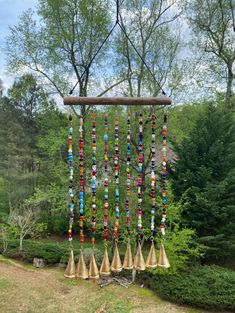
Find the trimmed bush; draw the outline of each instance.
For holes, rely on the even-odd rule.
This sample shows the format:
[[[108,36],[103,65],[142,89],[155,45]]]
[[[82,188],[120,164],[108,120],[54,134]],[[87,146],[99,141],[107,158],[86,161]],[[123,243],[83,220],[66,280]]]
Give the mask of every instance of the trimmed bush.
[[[30,263],[32,263],[34,257],[40,258],[44,259],[47,265],[52,265],[58,263],[67,263],[69,258],[70,253],[70,249],[68,248],[68,244],[51,242],[49,243],[27,240],[25,240],[23,244],[23,248],[20,252],[19,247],[19,240],[11,240],[8,244],[8,248],[4,255],[10,258],[16,259]],[[95,248],[94,252],[97,264],[100,265],[102,261],[103,253],[99,249]],[[84,248],[84,255],[85,261],[88,266],[90,258],[93,249],[91,248]],[[80,252],[80,248],[74,248],[74,254],[75,260],[77,263],[79,256]],[[0,244],[0,252],[2,253],[3,249],[2,244]]]
[[[95,258],[98,266],[100,266],[102,261],[103,256],[103,252],[96,248],[93,250],[93,248],[85,248],[83,251],[84,259],[87,266],[89,266],[90,260],[91,255],[93,251],[94,251]],[[66,251],[66,252],[62,257],[60,260],[60,263],[67,263],[69,258],[70,252],[71,251]],[[72,249],[74,250],[74,254],[75,262],[77,262],[80,254],[80,249]]]
[[[8,257],[21,260],[27,262],[32,263],[34,257],[41,258],[45,260],[48,265],[59,263],[62,255],[66,252],[66,248],[56,243],[46,243],[33,241],[29,240],[25,240],[23,246],[23,248],[20,252],[19,247],[19,241],[17,240],[11,240],[8,244],[8,248],[4,255]],[[0,244],[0,250],[2,253],[2,248]]]
[[[205,308],[223,310],[235,310],[235,272],[218,266],[201,266],[174,274],[166,274],[166,272],[161,274],[159,270],[146,271],[137,276],[137,280],[156,292],[160,296],[165,299],[181,304],[186,304]]]

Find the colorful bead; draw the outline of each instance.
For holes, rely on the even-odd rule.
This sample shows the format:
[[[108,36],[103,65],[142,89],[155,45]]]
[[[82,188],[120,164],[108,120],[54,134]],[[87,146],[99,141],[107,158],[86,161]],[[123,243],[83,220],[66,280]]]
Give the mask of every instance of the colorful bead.
[[[138,159],[138,178],[137,183],[138,203],[138,224],[137,231],[139,240],[143,239],[142,238],[142,192],[141,188],[143,181],[142,183],[143,175],[143,126],[142,128],[143,120],[143,115],[141,114],[139,114],[139,132],[138,151],[139,152]]]
[[[167,163],[166,164],[167,146],[166,140],[167,132],[167,127],[165,123],[162,128],[162,134],[163,138],[162,145],[162,158],[163,156],[162,165],[162,188],[161,192],[162,198],[162,215],[160,227],[161,232],[163,236],[165,235],[166,223],[166,205],[167,201],[166,194],[166,187],[167,171],[166,167]],[[167,117],[165,113],[164,115],[164,123],[168,122],[167,121]]]
[[[108,188],[109,184],[108,175],[108,116],[106,113],[104,116],[104,219],[103,223],[104,227],[103,236],[105,241],[108,240],[108,227],[107,229],[108,223],[108,209],[109,205],[108,200]]]
[[[116,113],[115,117],[115,121],[114,128],[115,131],[114,136],[114,147],[115,151],[114,156],[114,166],[115,186],[115,212],[116,220],[114,229],[113,233],[113,237],[116,238],[117,236],[118,231],[120,214],[119,209],[119,205],[120,199],[119,194],[120,196],[119,189],[119,125],[118,116]]]
[[[151,213],[150,220],[150,227],[152,234],[150,234],[154,237],[156,235],[155,222],[155,214],[156,204],[155,193],[156,183],[155,164],[155,157],[156,137],[156,115],[154,114],[152,114],[151,120],[152,118],[151,133],[152,133],[151,140],[151,156],[150,175],[150,185],[151,189],[150,193],[151,199],[151,208],[150,215]]]
[[[84,142],[83,133],[84,135],[83,128],[83,119],[81,116],[80,120],[79,133],[79,158],[80,162],[79,167],[79,190],[78,194],[79,198],[79,216],[80,236],[80,242],[83,243],[84,243],[84,208],[85,210],[84,199]]]
[[[73,181],[74,165],[72,161],[73,161],[72,138],[73,131],[72,122],[72,115],[69,115],[69,127],[68,146],[68,151],[69,171],[69,195],[70,199],[69,206],[69,223],[68,236],[68,240],[71,241],[73,240],[72,233],[72,227],[74,223],[74,210],[75,206],[74,201]]]
[[[96,184],[96,169],[97,171],[96,164],[97,163],[96,156],[96,114],[94,113],[92,113],[92,131],[91,135],[92,141],[92,158],[91,177],[91,184],[92,200],[91,209],[92,213],[91,222],[91,240],[94,245],[96,238]]]

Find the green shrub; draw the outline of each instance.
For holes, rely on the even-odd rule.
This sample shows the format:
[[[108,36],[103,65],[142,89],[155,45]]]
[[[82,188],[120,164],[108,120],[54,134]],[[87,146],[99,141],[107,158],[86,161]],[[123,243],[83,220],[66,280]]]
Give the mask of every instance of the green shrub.
[[[186,304],[206,308],[210,308],[222,310],[235,310],[235,272],[216,266],[199,266],[176,274],[170,273],[166,276],[167,271],[161,273],[159,270],[146,271],[137,276],[137,280],[156,292],[160,296],[165,299],[182,304]]]
[[[19,250],[19,241],[17,240],[10,240],[8,244],[8,248],[6,252],[3,254],[11,258],[17,259],[31,263],[34,257],[43,258],[46,262],[49,265],[54,264],[60,262],[61,256],[65,253],[66,249],[64,246],[60,245],[57,243],[46,243],[28,240],[25,240],[24,243],[22,251]],[[2,247],[0,244],[0,250],[2,253]]]
[[[100,266],[102,261],[103,256],[103,252],[96,248],[93,250],[93,248],[85,248],[83,251],[84,259],[87,266],[89,266],[90,260],[91,255],[93,251],[94,251],[95,258],[98,266]],[[70,252],[69,250],[64,253],[65,254],[61,257],[60,262],[60,263],[64,263],[66,264],[68,262],[70,254]],[[73,248],[74,253],[74,257],[76,263],[77,262],[79,258],[80,253],[80,249],[76,249],[78,248],[74,249]]]
[[[68,244],[51,242],[48,243],[29,240],[25,240],[24,242],[22,251],[19,250],[19,240],[10,240],[8,244],[8,248],[4,255],[10,258],[21,260],[27,262],[32,263],[34,257],[41,258],[45,260],[47,265],[50,265],[58,263],[67,263],[69,258],[70,252],[70,248],[69,250]],[[95,247],[94,252],[97,264],[100,265],[102,261],[103,252]],[[88,266],[90,257],[93,250],[92,248],[84,248],[84,255],[85,261]],[[80,247],[73,248],[74,252],[75,261],[77,262],[79,257],[80,251]],[[2,243],[0,243],[0,251],[2,254],[3,250]]]

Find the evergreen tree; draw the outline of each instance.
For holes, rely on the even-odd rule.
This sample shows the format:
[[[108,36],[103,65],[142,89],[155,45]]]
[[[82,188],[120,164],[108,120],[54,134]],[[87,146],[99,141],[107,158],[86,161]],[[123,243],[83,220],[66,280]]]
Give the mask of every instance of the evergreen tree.
[[[205,110],[200,114],[195,126],[184,141],[180,144],[175,145],[175,151],[177,155],[177,160],[175,163],[175,169],[172,175],[172,185],[173,191],[177,199],[182,199],[184,209],[182,216],[182,224],[196,230],[199,237],[210,248],[206,256],[216,258],[218,250],[223,246],[220,256],[229,257],[235,252],[235,242],[234,237],[235,219],[235,132],[234,121],[231,114],[219,106],[217,107],[209,104]]]
[[[7,212],[12,210],[14,206],[23,201],[23,199],[32,193],[34,186],[34,177],[33,173],[34,171],[32,161],[32,148],[30,148],[31,139],[29,137],[24,124],[20,121],[23,118],[21,110],[15,107],[9,98],[2,98],[0,101],[0,122],[1,126],[0,131],[0,177],[3,183],[2,186],[2,195],[5,200],[2,204],[4,210]]]

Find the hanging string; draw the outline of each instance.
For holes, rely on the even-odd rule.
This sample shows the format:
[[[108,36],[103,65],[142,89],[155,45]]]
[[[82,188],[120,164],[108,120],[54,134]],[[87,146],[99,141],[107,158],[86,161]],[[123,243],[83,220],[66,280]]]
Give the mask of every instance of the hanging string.
[[[138,229],[137,227],[138,233],[138,237],[140,241],[142,238],[142,188],[143,168],[143,116],[141,112],[139,115],[139,135],[138,150],[139,154],[138,159],[138,184],[137,182],[138,188]]]
[[[84,243],[84,138],[83,121],[83,117],[80,117],[79,138],[80,136],[79,145],[79,216],[80,236],[80,242],[83,243]]]
[[[125,201],[126,207],[126,218],[125,223],[126,221],[126,227],[129,238],[130,236],[130,212],[129,203],[131,178],[130,170],[131,152],[131,140],[130,136],[131,132],[130,121],[130,113],[128,113],[127,122],[127,146],[126,165],[126,203]]]
[[[127,40],[131,45],[133,48],[135,52],[142,62],[158,87],[161,91],[163,95],[167,95],[166,94],[161,85],[157,80],[154,74],[149,66],[141,55],[141,54],[138,50],[135,45],[130,38],[127,33],[124,26],[120,23],[119,19],[120,13],[120,6],[122,5],[123,1],[120,4],[120,0],[116,0],[116,20],[110,31],[104,39],[99,47],[91,58],[89,62],[86,66],[86,67],[76,83],[73,87],[69,92],[70,95],[72,95],[79,82],[83,80],[85,75],[93,62],[99,53],[102,49],[104,45],[105,44],[116,27],[118,25],[125,36]]]
[[[151,191],[150,196],[151,194],[151,220],[150,224],[151,228],[151,235],[154,239],[155,234],[156,236],[155,223],[155,219],[156,201],[155,192],[156,184],[155,165],[155,159],[156,139],[156,115],[154,114],[152,114],[152,124],[151,144],[151,158],[150,173]]]
[[[115,146],[114,161],[114,165],[115,185],[115,214],[116,218],[115,225],[113,233],[114,239],[115,237],[116,239],[117,235],[119,224],[120,211],[119,210],[120,197],[119,186],[119,125],[118,116],[116,113],[115,118],[115,133],[114,137],[115,141],[114,142]]]
[[[108,174],[108,116],[106,113],[104,116],[104,240],[107,241],[108,239],[108,209],[109,205],[108,198],[108,189],[109,185]]]
[[[167,116],[168,115],[164,114],[164,122],[162,130],[162,135],[163,141],[162,146],[163,144],[162,151],[162,193],[162,217],[160,226],[161,232],[164,237],[165,234],[166,224],[166,205],[167,201],[166,194],[167,189],[166,189],[167,169],[166,170],[167,160],[167,146],[166,142],[167,136],[167,124],[166,126],[167,120]]]
[[[92,223],[91,232],[91,240],[94,245],[96,238],[96,177],[97,171],[96,162],[97,164],[96,155],[96,115],[94,112],[92,115],[92,163],[91,178],[91,182],[92,202],[92,214],[91,225]]]
[[[74,193],[73,189],[74,187],[73,183],[74,175],[74,171],[73,152],[73,143],[72,138],[73,132],[72,115],[69,115],[69,127],[68,146],[68,150],[69,170],[70,174],[69,179],[69,195],[70,199],[69,208],[70,209],[69,214],[69,221],[68,238],[70,242],[73,240],[72,232],[72,228],[74,223],[74,206],[75,208],[74,199]]]

